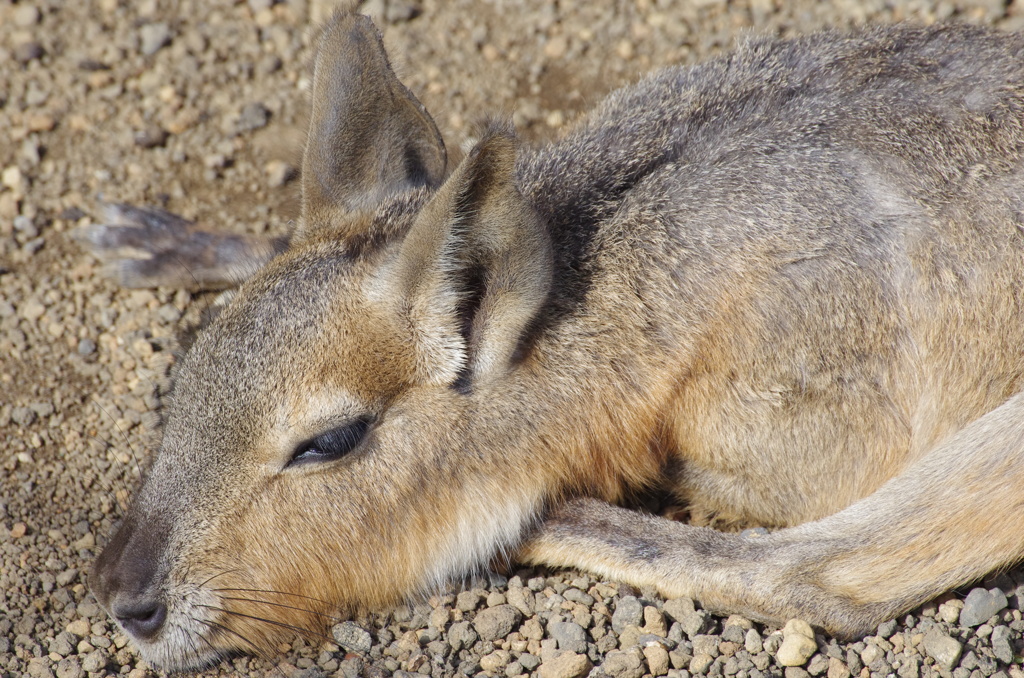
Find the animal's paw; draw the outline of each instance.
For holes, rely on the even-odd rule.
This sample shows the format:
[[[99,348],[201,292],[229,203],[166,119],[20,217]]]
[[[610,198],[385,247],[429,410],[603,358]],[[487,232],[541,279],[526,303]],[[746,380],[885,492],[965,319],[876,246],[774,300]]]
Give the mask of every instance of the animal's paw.
[[[212,236],[196,227],[195,223],[176,215],[157,208],[144,208],[121,204],[104,205],[103,222],[77,229],[74,235],[88,250],[103,262],[106,274],[125,287],[136,288],[161,286],[192,287],[202,286],[195,273],[207,267]]]

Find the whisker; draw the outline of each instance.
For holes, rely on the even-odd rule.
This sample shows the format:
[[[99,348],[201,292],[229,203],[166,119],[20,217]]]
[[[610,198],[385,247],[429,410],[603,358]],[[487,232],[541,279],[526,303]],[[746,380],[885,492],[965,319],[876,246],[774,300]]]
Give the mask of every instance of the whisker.
[[[196,293],[192,295],[190,302],[195,300],[195,295],[202,295],[204,307],[200,312],[199,317],[203,327],[210,322],[202,323],[203,317],[209,313],[216,295],[211,296],[212,290],[205,288],[201,285],[191,269],[179,255],[175,254],[174,257],[177,262],[188,274],[192,279],[196,286]]]
[[[199,660],[200,654],[197,646],[194,640],[196,633],[189,629],[185,628],[181,630],[184,632],[184,636],[190,647],[190,650],[197,661]]]
[[[269,589],[243,588],[217,588],[212,590],[216,592],[235,592],[264,593],[288,596],[305,599],[322,604],[328,607],[333,607],[330,603],[321,599],[299,594]]]
[[[205,580],[198,586],[201,588],[206,586],[209,582],[218,577],[234,572],[240,571],[240,568],[235,568],[233,569],[223,570],[223,571],[216,573]],[[216,591],[229,590],[227,589],[213,589]]]
[[[216,648],[203,634],[191,630],[188,632],[206,644],[212,652],[214,657],[219,658],[223,657],[224,653]],[[193,617],[189,617],[196,621],[202,621]],[[197,652],[197,658],[198,656],[198,650]]]
[[[309,629],[277,621],[239,612],[216,606],[197,604],[197,607],[201,607],[239,617],[261,622],[291,630],[302,636],[313,637],[331,642],[335,642],[333,638],[321,633],[316,632]]]
[[[128,507],[128,499],[131,495],[123,475],[118,475],[125,490],[114,490],[114,482],[93,470],[92,480],[98,482],[104,492],[110,496],[111,508],[109,514],[113,519],[104,527],[102,526],[96,536],[96,546],[103,546],[111,541],[112,535],[123,521]],[[106,449],[114,448],[111,443],[101,439],[95,434],[91,434],[93,439],[88,441],[106,445]],[[124,491],[124,501],[117,495]]]
[[[318,616],[331,621],[340,622],[344,621],[344,619],[310,609],[301,607],[250,598],[224,596],[222,600],[230,600],[244,602],[248,602],[261,605],[267,605],[299,611]]]
[[[219,628],[223,631],[228,631],[238,636],[250,644],[255,650],[257,656],[260,656],[260,649],[250,640],[241,634],[233,631],[214,622],[209,622],[189,615],[188,619],[204,624],[209,628]],[[216,648],[204,634],[194,631],[188,631],[204,642],[209,648],[217,662],[223,659],[231,653],[230,652]]]
[[[190,616],[192,620],[205,625],[236,636],[251,647],[254,653],[258,656],[265,659],[269,658],[269,653],[247,637],[236,631],[222,624],[212,621]]]
[[[197,291],[203,289],[198,280],[191,269],[184,261],[179,255],[175,254],[174,257],[175,261],[185,270],[192,279],[196,286]]]
[[[118,509],[123,513],[126,507],[122,505],[117,496],[118,490],[115,490],[114,485],[109,479],[97,472],[95,478],[103,486],[104,490],[113,496],[113,502]],[[97,432],[87,433],[93,438],[89,442],[101,446],[103,451],[111,449],[114,447],[108,440],[100,436]],[[131,493],[126,480],[122,474],[117,474],[116,477],[120,482],[125,495],[125,500],[126,504]]]
[[[117,420],[113,418],[111,414],[104,408],[97,397],[93,395],[93,401],[111,420],[115,428],[124,440],[135,463],[136,470],[138,471],[141,477],[142,468],[134,449],[130,442],[130,441],[126,434],[117,423]]]
[[[104,480],[102,484],[106,485],[106,490],[113,493],[114,503],[123,517],[126,511],[132,495],[132,491],[125,473],[123,472],[115,475],[121,484],[124,495],[123,502],[118,496],[118,491],[114,490],[113,486]],[[141,468],[133,448],[124,431],[121,430],[112,416],[102,405],[94,395],[93,400],[96,405],[112,422],[124,439],[126,444],[135,463],[136,468],[141,476]],[[97,431],[90,434],[95,442],[105,445],[107,450],[116,448],[111,441],[99,435]],[[115,454],[112,458],[120,464],[122,463]],[[104,477],[97,474],[98,479]]]

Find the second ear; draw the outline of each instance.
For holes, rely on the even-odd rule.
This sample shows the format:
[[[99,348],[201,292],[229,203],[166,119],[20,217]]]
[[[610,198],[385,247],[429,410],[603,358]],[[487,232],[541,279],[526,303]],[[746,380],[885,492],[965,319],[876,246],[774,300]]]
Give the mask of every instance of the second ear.
[[[423,366],[426,381],[443,382],[461,378],[477,382],[502,376],[512,364],[522,339],[550,293],[553,263],[547,226],[516,185],[515,166],[518,142],[510,126],[493,125],[418,216],[401,247],[391,283],[404,301]],[[444,348],[457,349],[458,357],[451,353],[443,359]],[[429,354],[438,350],[435,360]]]
[[[345,213],[373,208],[390,195],[421,186],[438,187],[443,180],[447,161],[445,146],[434,121],[420,102],[398,79],[391,67],[378,31],[367,17],[351,14],[329,24],[319,39],[314,71],[311,118],[302,171],[303,215],[295,235],[298,240],[311,232],[332,229],[341,237],[355,235],[344,231],[353,222],[337,218]]]

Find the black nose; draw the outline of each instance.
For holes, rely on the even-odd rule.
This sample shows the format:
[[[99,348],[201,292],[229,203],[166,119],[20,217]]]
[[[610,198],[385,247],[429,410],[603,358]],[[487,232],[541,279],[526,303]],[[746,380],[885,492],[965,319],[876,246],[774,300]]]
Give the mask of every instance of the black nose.
[[[150,640],[158,634],[166,619],[167,611],[166,605],[157,600],[136,600],[123,603],[115,603],[111,612],[128,633],[137,638]]]
[[[166,544],[165,531],[157,521],[147,520],[144,530],[137,528],[134,516],[129,516],[96,561],[90,579],[96,598],[130,635],[139,640],[154,640],[166,623],[168,611],[161,594],[160,557]]]

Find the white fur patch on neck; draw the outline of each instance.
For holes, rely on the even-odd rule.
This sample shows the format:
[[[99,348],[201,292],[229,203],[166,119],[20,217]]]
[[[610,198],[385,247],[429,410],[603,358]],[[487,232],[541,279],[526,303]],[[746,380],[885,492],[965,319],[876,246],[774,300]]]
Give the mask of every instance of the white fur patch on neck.
[[[484,569],[495,556],[508,557],[521,543],[524,532],[537,518],[542,501],[537,483],[532,486],[519,488],[505,486],[493,493],[493,487],[478,486],[478,492],[465,494],[459,510],[453,521],[453,526],[439,542],[433,562],[429,563],[422,580],[422,590],[437,591],[454,581],[465,580],[467,576]]]

